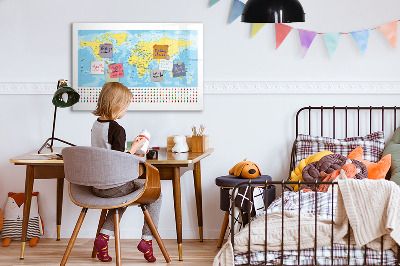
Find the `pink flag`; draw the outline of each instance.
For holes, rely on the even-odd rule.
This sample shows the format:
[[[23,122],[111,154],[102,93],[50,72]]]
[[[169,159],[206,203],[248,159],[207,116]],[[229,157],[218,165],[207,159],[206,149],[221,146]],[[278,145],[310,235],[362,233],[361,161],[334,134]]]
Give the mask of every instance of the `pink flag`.
[[[284,24],[279,23],[275,23],[276,39],[276,49],[278,49],[278,48],[290,32],[292,29],[293,28]]]
[[[398,21],[392,21],[394,22],[387,23],[378,27],[383,34],[386,38],[395,51],[397,47],[397,37],[398,25]]]
[[[302,51],[302,57],[304,58],[307,52],[315,37],[317,33],[317,32],[310,31],[299,29],[300,43],[301,41]]]

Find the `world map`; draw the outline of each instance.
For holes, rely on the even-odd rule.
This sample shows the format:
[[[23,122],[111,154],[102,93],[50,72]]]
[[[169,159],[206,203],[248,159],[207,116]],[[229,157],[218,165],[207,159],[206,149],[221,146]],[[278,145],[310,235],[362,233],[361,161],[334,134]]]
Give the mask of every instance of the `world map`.
[[[198,37],[196,31],[188,30],[112,30],[78,30],[78,87],[102,87],[107,80],[107,73],[110,73],[110,65],[122,63],[123,67],[123,77],[118,77],[118,81],[131,88],[138,87],[166,87],[185,88],[199,86],[198,75]],[[174,65],[184,66],[186,73],[180,76],[173,75],[173,71],[163,70],[163,80],[155,83],[151,76],[152,70],[159,69],[161,59],[154,59],[154,46],[168,46],[167,55],[172,60]],[[104,61],[104,75],[93,75],[91,72],[91,61]],[[100,47],[105,44],[112,44],[112,57],[108,58],[102,57],[100,51]]]

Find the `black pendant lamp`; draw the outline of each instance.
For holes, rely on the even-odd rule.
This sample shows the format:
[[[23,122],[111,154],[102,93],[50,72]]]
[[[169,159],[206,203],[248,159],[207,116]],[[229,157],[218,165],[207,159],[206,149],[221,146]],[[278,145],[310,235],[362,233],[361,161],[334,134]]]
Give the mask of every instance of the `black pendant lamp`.
[[[301,4],[298,0],[248,0],[244,7],[241,20],[242,22],[253,23],[282,23],[301,22],[305,22],[305,14],[303,8]]]

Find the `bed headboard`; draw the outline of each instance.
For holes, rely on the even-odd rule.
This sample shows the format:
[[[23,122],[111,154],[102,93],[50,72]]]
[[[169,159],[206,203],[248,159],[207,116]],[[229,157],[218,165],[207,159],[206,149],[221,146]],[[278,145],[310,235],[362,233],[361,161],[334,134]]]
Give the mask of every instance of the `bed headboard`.
[[[370,107],[352,106],[331,106],[327,107],[321,106],[318,107],[312,106],[300,108],[296,115],[296,137],[300,134],[305,134],[317,136],[322,136],[336,138],[344,138],[348,137],[361,136],[377,131],[383,131],[386,140],[390,138],[392,134],[398,125],[397,117],[399,117],[396,112],[400,111],[400,107],[393,106],[389,107],[383,106],[379,107],[369,106]],[[294,142],[291,157],[290,172],[296,167],[295,162],[295,144]]]

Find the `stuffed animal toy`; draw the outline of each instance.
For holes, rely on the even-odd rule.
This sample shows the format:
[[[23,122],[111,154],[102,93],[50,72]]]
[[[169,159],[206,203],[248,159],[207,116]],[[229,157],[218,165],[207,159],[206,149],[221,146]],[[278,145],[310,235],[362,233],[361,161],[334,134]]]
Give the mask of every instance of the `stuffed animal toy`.
[[[237,163],[229,172],[230,175],[234,175],[238,177],[241,176],[241,177],[250,179],[257,178],[261,173],[258,166],[254,163],[250,161],[247,161],[247,157],[244,161]]]
[[[23,211],[24,193],[16,193],[10,192],[4,209],[4,220],[3,227],[1,231],[3,242],[3,246],[5,247],[9,246],[11,240],[16,240],[20,241],[21,237],[22,224],[23,216]],[[33,192],[32,196],[30,214],[29,218],[28,227],[27,239],[30,239],[29,245],[34,247],[42,234],[43,236],[43,224],[39,215],[38,208],[38,192]]]
[[[186,141],[186,137],[185,136],[181,136],[177,135],[178,136],[175,136],[173,140],[175,144],[176,145],[172,148],[172,152],[178,152],[176,153],[184,152],[188,152],[189,150],[189,148]]]

